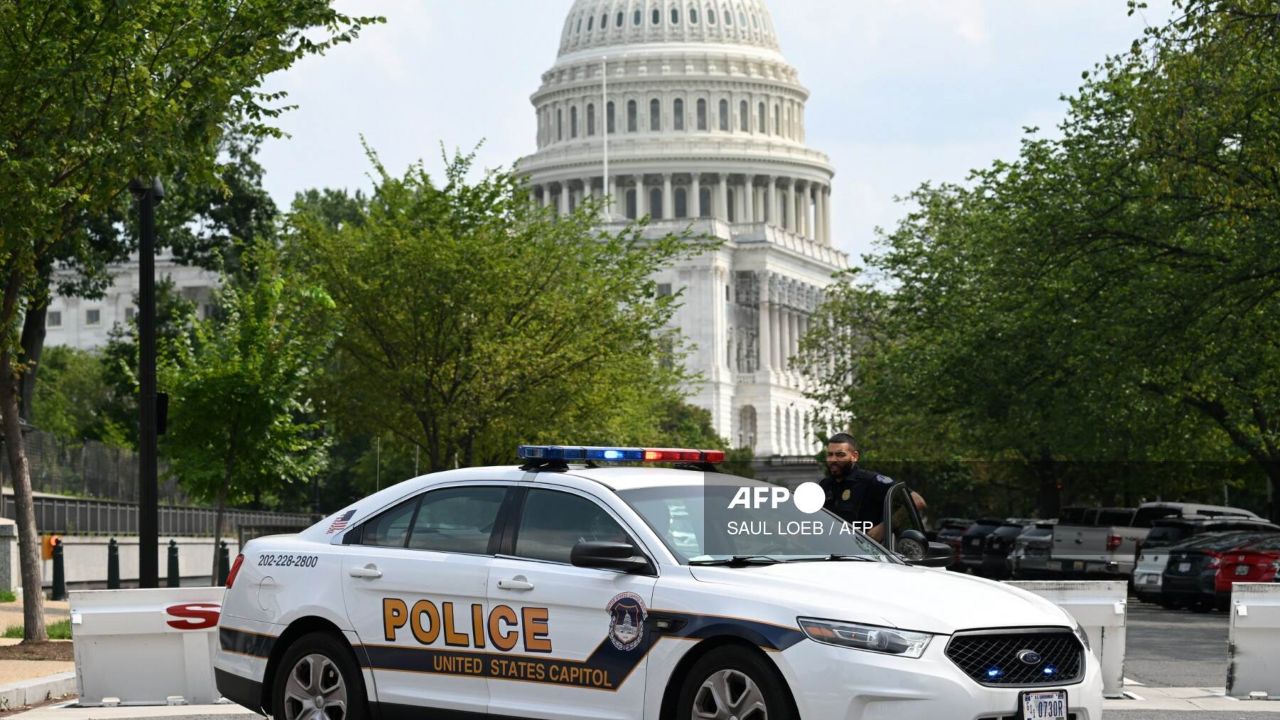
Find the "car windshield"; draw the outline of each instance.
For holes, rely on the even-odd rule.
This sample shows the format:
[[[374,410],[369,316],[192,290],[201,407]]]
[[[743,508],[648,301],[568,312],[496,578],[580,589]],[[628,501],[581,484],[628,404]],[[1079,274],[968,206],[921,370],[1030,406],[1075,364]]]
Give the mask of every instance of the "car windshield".
[[[1151,530],[1143,544],[1146,547],[1155,547],[1169,545],[1173,544],[1186,537],[1189,531],[1185,527],[1177,526],[1156,526]]]
[[[744,565],[794,561],[841,560],[860,560],[899,562],[892,554],[860,532],[850,528],[838,517],[824,509],[810,514],[801,511],[790,500],[750,512],[730,508],[741,488],[762,486],[760,482],[735,478],[727,484],[720,475],[716,483],[641,488],[619,491],[618,495],[639,513],[682,564],[730,564],[736,559]]]

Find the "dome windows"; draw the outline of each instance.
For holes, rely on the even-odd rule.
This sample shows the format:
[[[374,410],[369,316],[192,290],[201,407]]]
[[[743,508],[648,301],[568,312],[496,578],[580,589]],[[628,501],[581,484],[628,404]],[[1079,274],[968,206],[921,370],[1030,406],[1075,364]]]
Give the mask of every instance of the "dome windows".
[[[731,10],[725,10],[724,15],[724,22],[727,27],[731,27],[733,24],[733,15]]]
[[[767,128],[766,105],[762,100],[758,105],[757,132],[763,133],[767,133]]]
[[[634,11],[633,18],[633,25],[640,26],[642,22],[642,10],[638,8]]]
[[[615,118],[615,108],[613,100],[607,103],[606,116],[607,116],[606,123],[606,133],[616,133]]]
[[[699,17],[697,7],[689,9],[689,22],[693,25],[697,25],[699,21]]]
[[[621,28],[624,23],[624,12],[619,11],[616,16],[615,24],[617,28]]]
[[[650,107],[649,130],[657,132],[661,129],[660,121],[661,117],[661,105],[659,100],[655,98],[650,101]]]
[[[578,135],[578,108],[575,106],[570,108],[570,137],[575,139]]]
[[[700,131],[706,131],[708,128],[707,113],[707,104],[706,100],[701,98],[697,100],[697,129]]]
[[[680,21],[680,12],[678,8],[672,7],[670,12],[671,20],[671,25],[678,25]]]
[[[630,100],[627,104],[627,132],[637,132],[638,128],[638,112],[636,100]]]
[[[716,24],[716,10],[712,7],[707,7],[707,24],[713,26]]]
[[[750,114],[748,102],[745,100],[740,101],[739,114],[739,128],[741,132],[748,132],[749,128]]]
[[[595,109],[594,104],[587,104],[586,113],[587,136],[593,136],[596,134]]]
[[[673,129],[679,131],[684,131],[684,101],[678,98],[673,101]]]
[[[587,31],[590,32],[593,30],[594,16],[590,16],[592,17],[588,17],[587,24]]]
[[[659,25],[661,21],[661,11],[656,7],[651,10],[651,23],[654,25]]]
[[[725,132],[730,132],[729,102],[725,99],[721,99],[719,102],[719,130]]]

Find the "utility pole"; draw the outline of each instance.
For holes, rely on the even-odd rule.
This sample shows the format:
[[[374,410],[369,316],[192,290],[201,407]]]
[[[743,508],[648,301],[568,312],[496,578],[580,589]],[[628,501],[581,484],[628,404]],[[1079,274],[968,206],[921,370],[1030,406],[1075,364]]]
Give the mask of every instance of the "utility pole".
[[[139,428],[139,587],[156,589],[159,585],[158,564],[157,413],[155,312],[155,207],[164,196],[163,187],[158,177],[148,182],[138,179],[130,181],[129,188],[138,203],[140,232],[139,263],[140,280],[139,289]]]

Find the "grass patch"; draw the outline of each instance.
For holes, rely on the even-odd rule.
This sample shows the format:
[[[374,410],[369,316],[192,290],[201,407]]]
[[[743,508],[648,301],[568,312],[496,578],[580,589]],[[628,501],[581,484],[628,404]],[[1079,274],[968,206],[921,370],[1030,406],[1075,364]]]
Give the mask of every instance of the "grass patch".
[[[12,591],[8,590],[0,590],[0,603],[16,602],[17,598],[16,594]]]
[[[71,640],[71,634],[70,619],[62,620],[46,625],[46,629],[49,639],[54,640]],[[10,626],[4,631],[4,638],[22,638],[24,629],[23,626]]]

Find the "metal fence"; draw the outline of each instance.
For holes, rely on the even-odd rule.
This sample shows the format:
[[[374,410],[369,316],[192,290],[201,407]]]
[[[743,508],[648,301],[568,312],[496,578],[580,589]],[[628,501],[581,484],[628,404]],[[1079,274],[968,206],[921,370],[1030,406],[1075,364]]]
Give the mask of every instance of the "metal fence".
[[[136,452],[93,441],[70,440],[41,431],[34,430],[24,434],[24,443],[29,465],[33,491],[53,494],[101,498],[129,502],[138,500],[139,459]],[[188,505],[191,501],[173,478],[167,478],[165,463],[159,463],[158,502],[174,505]],[[13,477],[7,461],[0,464],[0,482],[7,487],[13,487]]]
[[[138,526],[138,492],[139,462],[137,453],[94,441],[73,441],[40,431],[29,431],[24,436],[26,453],[29,461],[37,529],[42,533],[77,534],[136,534]],[[165,465],[161,463],[159,469],[159,534],[164,535],[189,536],[212,536],[216,512],[213,508],[195,507],[173,478],[166,478]],[[224,534],[238,533],[238,527],[276,527],[288,532],[303,528],[315,521],[310,514],[227,509],[224,513]],[[0,505],[0,514],[7,518],[16,518],[12,489],[14,483],[8,462],[0,458],[0,481],[6,489]],[[74,497],[49,497],[42,494]]]
[[[41,533],[88,535],[99,534],[138,534],[138,504],[106,500],[36,496],[34,500],[36,526]],[[174,536],[213,536],[216,509],[195,507],[161,505],[159,509],[159,534]],[[309,514],[299,514],[229,509],[224,512],[224,534],[237,534],[240,527],[273,527],[282,532],[295,532],[313,523],[314,519]],[[6,493],[3,497],[3,517],[16,517],[13,495]]]

